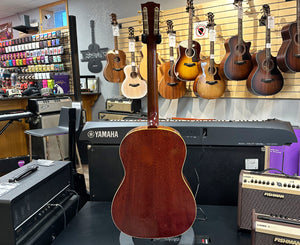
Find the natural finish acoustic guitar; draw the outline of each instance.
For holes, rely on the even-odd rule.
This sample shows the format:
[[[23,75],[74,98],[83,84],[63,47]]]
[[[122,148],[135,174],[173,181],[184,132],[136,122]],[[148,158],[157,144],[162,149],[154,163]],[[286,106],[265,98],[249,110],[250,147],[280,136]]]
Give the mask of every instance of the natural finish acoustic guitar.
[[[139,99],[143,97],[147,94],[147,83],[143,80],[141,78],[138,72],[137,73],[137,69],[135,61],[135,43],[134,30],[133,26],[128,28],[129,32],[129,50],[131,54],[131,64],[126,66],[124,69],[125,75],[125,79],[122,84],[121,89],[122,94],[127,98],[132,99]]]
[[[176,33],[173,29],[173,22],[170,20],[167,21],[169,39],[170,53],[170,59],[168,62],[164,62],[160,67],[160,71],[161,71],[163,75],[161,80],[159,80],[158,89],[159,92],[161,96],[167,99],[176,99],[182,97],[186,92],[186,86],[185,82],[183,82],[177,79],[174,73],[174,53],[173,48],[175,47],[176,43]]]
[[[142,41],[147,44],[148,58],[148,126],[139,127],[129,131],[121,143],[120,148],[120,155],[124,168],[125,176],[113,199],[112,206],[112,217],[115,224],[122,232],[130,236],[141,238],[162,238],[178,236],[183,233],[191,227],[195,219],[196,213],[196,204],[192,193],[183,175],[182,170],[186,155],[186,147],[184,141],[177,131],[169,127],[159,126],[157,78],[156,65],[157,65],[156,46],[161,40],[159,32],[159,4],[152,2],[142,4],[143,24],[143,31]]]
[[[107,52],[106,57],[107,63],[104,69],[103,74],[105,79],[110,82],[117,83],[122,83],[125,78],[124,68],[126,65],[126,55],[124,51],[118,49],[118,34],[119,36],[118,28],[118,24],[116,14],[112,13],[111,15],[112,21],[112,25],[114,30],[114,50],[111,50]]]
[[[209,28],[210,48],[210,57],[204,60],[201,60],[202,74],[198,75],[198,76],[194,82],[193,87],[194,92],[198,94],[201,97],[207,99],[215,99],[219,98],[224,94],[226,86],[225,82],[220,72],[220,66],[214,62],[214,51],[215,33],[214,28],[215,24],[214,19],[214,15],[211,11],[208,14],[208,22],[207,27]]]

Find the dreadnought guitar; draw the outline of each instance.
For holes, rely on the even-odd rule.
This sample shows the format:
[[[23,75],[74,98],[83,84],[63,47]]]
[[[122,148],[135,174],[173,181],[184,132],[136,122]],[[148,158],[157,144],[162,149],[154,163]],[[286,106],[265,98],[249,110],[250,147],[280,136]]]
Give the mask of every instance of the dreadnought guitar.
[[[233,36],[225,41],[224,45],[226,50],[226,53],[222,60],[220,64],[220,69],[224,76],[226,78],[230,80],[245,80],[248,76],[252,69],[251,56],[249,50],[252,42],[244,42],[242,33],[243,29],[242,25],[243,23],[243,15],[242,0],[234,0],[234,4],[238,9],[238,36]]]
[[[214,62],[214,48],[215,34],[214,25],[215,27],[214,19],[214,15],[211,11],[208,14],[208,22],[207,27],[209,28],[210,48],[210,57],[204,60],[201,60],[201,66],[203,70],[202,74],[198,75],[198,76],[194,82],[193,87],[194,92],[198,94],[201,97],[205,99],[215,99],[220,97],[224,94],[226,86],[225,82],[221,74],[220,75],[220,70],[219,65]]]
[[[147,43],[148,57],[148,126],[142,126],[129,131],[120,144],[120,156],[123,164],[125,175],[113,199],[111,212],[114,223],[122,232],[132,237],[145,238],[164,238],[177,236],[183,233],[191,227],[195,219],[196,213],[196,204],[192,193],[183,175],[182,170],[186,154],[186,147],[184,141],[177,131],[172,128],[164,126],[159,126],[157,77],[156,62],[157,64],[156,48],[156,44],[161,42],[161,38],[159,32],[159,4],[152,2],[142,3],[143,27],[142,42]]]
[[[250,92],[256,95],[261,95],[265,96],[269,95],[273,95],[277,93],[282,89],[284,82],[283,77],[277,66],[276,58],[271,55],[271,43],[270,30],[268,18],[270,15],[270,9],[269,5],[265,4],[264,3],[263,8],[264,13],[260,21],[265,23],[266,29],[266,45],[265,49],[256,53],[252,55],[252,61],[254,65],[253,69],[250,74],[247,80],[247,87]]]
[[[189,24],[188,41],[182,41],[178,46],[177,50],[178,54],[178,58],[175,64],[175,74],[178,79],[185,81],[194,81],[198,75],[201,71],[200,62],[200,54],[201,48],[200,44],[192,39],[193,31],[193,17],[194,11],[193,0],[187,0],[187,10],[189,14]]]
[[[282,44],[278,52],[277,57],[277,62],[280,69],[284,72],[299,72],[300,70],[300,0],[297,0],[297,17],[296,22],[292,22],[292,23],[283,27],[281,31],[281,35],[283,40]]]
[[[116,19],[116,14],[112,13],[111,15],[114,39],[114,46],[115,46],[114,50],[111,50],[107,52],[106,57],[107,63],[104,69],[104,70],[103,74],[105,79],[110,82],[116,83],[120,83],[124,81],[125,77],[124,68],[126,65],[126,55],[124,51],[118,49],[118,34],[119,36],[117,17]]]
[[[98,56],[94,57],[91,57],[88,62],[88,69],[93,73],[97,73],[101,72],[103,67],[102,64],[100,57],[96,57]],[[100,51],[100,47],[99,45],[95,43],[95,34],[94,27],[95,29],[95,24],[94,20],[91,20],[90,23],[91,30],[92,42],[89,46],[88,48],[89,52],[94,53],[96,56]]]
[[[125,75],[125,79],[122,84],[121,89],[122,94],[127,98],[132,99],[138,99],[144,97],[147,93],[147,83],[143,80],[141,78],[138,72],[137,73],[137,68],[135,64],[135,45],[134,30],[133,26],[128,28],[129,32],[129,50],[131,54],[131,65],[127,65],[124,69]]]
[[[181,97],[185,94],[186,90],[186,84],[183,82],[177,79],[174,73],[174,57],[173,48],[175,47],[176,41],[176,33],[173,29],[173,22],[170,20],[167,21],[168,30],[167,32],[169,36],[170,56],[170,61],[168,62],[163,63],[160,67],[160,69],[163,75],[158,85],[158,90],[161,96],[167,99],[176,99]]]

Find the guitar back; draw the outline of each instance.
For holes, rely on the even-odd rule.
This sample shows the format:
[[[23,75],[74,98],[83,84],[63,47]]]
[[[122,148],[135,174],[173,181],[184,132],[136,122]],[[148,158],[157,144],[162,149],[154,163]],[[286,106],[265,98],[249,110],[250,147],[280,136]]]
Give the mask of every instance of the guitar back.
[[[177,236],[183,233],[192,226],[196,215],[196,207],[193,195],[182,173],[183,165],[186,155],[186,147],[184,142],[176,130],[168,127],[160,126],[157,128],[139,127],[129,132],[120,145],[120,155],[125,171],[125,176],[113,200],[112,207],[112,215],[115,225],[126,234],[136,237],[143,238],[161,238]]]
[[[115,83],[122,83],[125,78],[124,68],[126,65],[126,55],[124,51],[120,50],[119,49],[117,54],[114,50],[110,50],[106,55],[106,60],[107,62],[103,72],[104,77],[107,81]]]

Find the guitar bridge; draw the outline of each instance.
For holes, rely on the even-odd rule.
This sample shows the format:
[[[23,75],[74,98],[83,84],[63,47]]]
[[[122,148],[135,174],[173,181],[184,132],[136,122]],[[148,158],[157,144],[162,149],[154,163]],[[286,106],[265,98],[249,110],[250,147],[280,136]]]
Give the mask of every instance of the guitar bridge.
[[[242,60],[244,61],[235,61],[234,63],[238,65],[242,65],[246,63],[246,61]]]
[[[188,67],[192,67],[195,66],[195,63],[184,63],[184,65]]]

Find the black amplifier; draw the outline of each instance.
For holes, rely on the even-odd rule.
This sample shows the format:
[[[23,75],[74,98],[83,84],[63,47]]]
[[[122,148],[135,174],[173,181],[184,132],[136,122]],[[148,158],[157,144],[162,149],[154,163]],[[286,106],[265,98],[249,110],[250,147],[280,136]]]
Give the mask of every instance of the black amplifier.
[[[52,210],[45,208],[47,205],[60,196],[63,192],[69,188],[71,181],[71,164],[67,161],[55,161],[48,166],[45,166],[45,162],[39,161],[34,161],[1,177],[0,180],[0,215],[1,219],[0,224],[0,230],[1,244],[3,245],[24,244],[20,242],[31,228],[29,224],[36,225],[37,221],[37,218],[42,216]]]
[[[238,202],[238,227],[241,229],[251,230],[251,222],[252,210],[255,209],[257,213],[271,215],[275,215],[279,217],[284,217],[300,219],[300,196],[300,176],[289,176],[282,174],[261,173],[241,170],[239,181]]]
[[[253,210],[252,218],[252,222],[251,245],[263,245],[280,244],[285,245],[292,244],[297,245],[295,244],[300,244],[300,220],[298,219],[283,218],[276,216],[272,216],[263,214],[255,213],[255,210]]]

